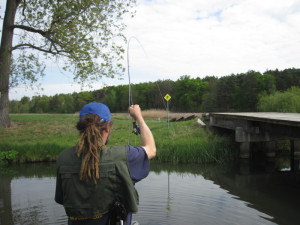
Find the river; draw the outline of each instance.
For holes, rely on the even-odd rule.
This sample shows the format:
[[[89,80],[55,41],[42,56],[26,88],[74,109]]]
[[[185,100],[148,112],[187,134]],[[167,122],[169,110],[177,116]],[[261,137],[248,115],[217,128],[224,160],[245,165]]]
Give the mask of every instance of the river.
[[[292,172],[285,168],[278,169],[275,163],[266,164],[258,169],[252,169],[252,165],[240,163],[230,166],[202,165],[177,165],[151,162],[151,170],[148,177],[136,185],[140,198],[139,212],[132,217],[142,225],[180,225],[193,224],[214,225],[218,224],[227,225],[237,224],[242,225],[267,224],[300,225],[300,177],[299,172]],[[27,164],[2,168],[0,174],[0,225],[53,225],[68,224],[63,207],[54,202],[55,180],[55,164],[38,163],[40,164]]]

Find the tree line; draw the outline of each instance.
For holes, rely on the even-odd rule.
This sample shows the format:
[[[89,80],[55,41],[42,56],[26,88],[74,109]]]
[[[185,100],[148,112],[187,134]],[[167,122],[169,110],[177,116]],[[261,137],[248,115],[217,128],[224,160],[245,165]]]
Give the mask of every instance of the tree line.
[[[228,75],[219,78],[215,76],[207,76],[203,78],[193,78],[188,75],[183,75],[177,81],[167,80],[159,80],[155,82],[148,82],[131,85],[131,90],[133,103],[140,105],[142,109],[166,109],[166,101],[163,97],[168,93],[171,97],[169,104],[169,110],[175,112],[242,112],[251,111],[251,112],[272,110],[276,112],[276,101],[285,102],[284,98],[292,99],[291,96],[297,97],[290,103],[296,105],[300,104],[300,93],[299,89],[300,85],[300,69],[291,68],[280,71],[278,70],[268,70],[262,73],[254,71],[249,71],[245,73]],[[97,101],[102,102],[108,105],[112,112],[127,112],[129,101],[129,85],[118,85],[105,87],[99,90],[68,94],[57,94],[53,96],[35,96],[31,98],[25,96],[19,101],[16,100],[10,101],[10,113],[72,113],[77,112],[87,103],[91,101]],[[291,105],[281,104],[279,111],[297,111],[300,106],[293,106],[291,110],[287,108]],[[285,92],[289,92],[290,94],[281,95]]]

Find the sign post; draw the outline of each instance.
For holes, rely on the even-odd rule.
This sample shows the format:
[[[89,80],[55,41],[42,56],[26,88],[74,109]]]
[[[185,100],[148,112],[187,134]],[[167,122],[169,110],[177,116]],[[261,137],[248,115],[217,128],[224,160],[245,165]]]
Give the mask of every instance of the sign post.
[[[168,94],[167,93],[164,97],[164,98],[167,102],[167,117],[168,129],[169,127],[169,101],[171,98],[172,97]]]

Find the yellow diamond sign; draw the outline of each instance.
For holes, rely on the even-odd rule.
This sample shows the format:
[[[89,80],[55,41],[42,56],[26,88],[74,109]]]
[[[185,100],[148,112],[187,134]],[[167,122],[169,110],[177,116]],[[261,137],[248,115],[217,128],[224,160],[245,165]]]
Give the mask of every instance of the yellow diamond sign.
[[[171,97],[169,94],[166,94],[164,97],[165,100],[168,101],[172,98]]]

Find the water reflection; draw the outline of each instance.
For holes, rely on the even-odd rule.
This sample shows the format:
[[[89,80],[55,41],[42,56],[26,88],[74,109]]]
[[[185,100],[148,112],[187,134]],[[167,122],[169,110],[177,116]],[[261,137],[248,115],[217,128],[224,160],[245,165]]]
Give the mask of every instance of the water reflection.
[[[63,208],[54,203],[55,175],[55,169],[54,164],[27,164],[10,167],[1,168],[0,177],[0,200],[3,204],[0,204],[0,225],[23,225],[46,224],[44,225],[53,224],[66,224],[66,219]]]
[[[300,177],[299,172],[276,172],[278,163],[274,162],[271,170],[267,169],[269,165],[263,170],[253,169],[251,164],[244,162],[229,166],[197,165],[175,165],[152,162],[149,177],[136,185],[140,195],[140,201],[139,212],[133,216],[141,224],[168,224],[172,225],[193,224],[276,224],[292,225],[300,223],[298,216],[300,208]],[[55,164],[29,164],[2,169],[0,173],[0,225],[7,225],[20,224],[24,225],[43,224],[47,225],[54,224],[66,224],[66,217],[63,207],[54,202],[55,176]],[[287,167],[284,160],[283,167]]]
[[[1,177],[0,182],[0,224],[9,224],[7,225],[13,224],[12,217],[13,217],[12,213],[11,200],[11,186],[10,188],[11,178],[9,177]]]
[[[13,179],[11,183],[11,198],[14,224],[30,225],[35,224],[50,224],[49,221],[53,221],[57,219],[61,218],[61,222],[54,224],[66,224],[66,219],[62,207],[53,203],[54,199],[55,179],[54,177],[45,177],[41,178],[34,177],[30,178],[23,178]]]
[[[217,166],[177,165],[169,165],[159,164],[157,168],[152,165],[153,171],[161,174],[163,170],[170,172],[171,188],[171,193],[175,186],[176,191],[171,197],[173,207],[183,206],[190,211],[184,213],[189,216],[189,224],[299,224],[300,222],[298,215],[300,208],[299,202],[300,198],[300,176],[299,172],[277,172],[272,169],[273,173],[267,172],[269,165],[260,170],[252,168],[248,167],[247,173],[243,173],[243,162],[229,167]],[[176,202],[174,199],[184,195],[184,198]],[[166,224],[181,224],[174,221],[174,223],[163,223]],[[279,171],[278,162],[274,162]],[[187,193],[176,190],[187,190]],[[195,204],[195,201],[200,201],[199,205]],[[176,180],[172,185],[172,179]],[[186,204],[189,202],[191,207]]]
[[[139,190],[148,189],[152,191],[147,191],[147,197],[143,192],[141,195],[141,203],[139,212],[136,216],[138,221],[143,221],[142,224],[231,224],[275,224],[264,218],[272,219],[272,217],[253,208],[249,208],[246,202],[239,200],[239,197],[230,193],[211,180],[199,174],[207,172],[210,175],[213,171],[208,168],[200,169],[195,166],[190,168],[196,173],[188,173],[184,167],[184,173],[174,167],[169,168],[172,172],[169,173],[163,170],[156,171],[157,168],[150,174],[149,181],[140,183],[137,186]]]

